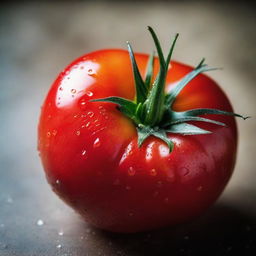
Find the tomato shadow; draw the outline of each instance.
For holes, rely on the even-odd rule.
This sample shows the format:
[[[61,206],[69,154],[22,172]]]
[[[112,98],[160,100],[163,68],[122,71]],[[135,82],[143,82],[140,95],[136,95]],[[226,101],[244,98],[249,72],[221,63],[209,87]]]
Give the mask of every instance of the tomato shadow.
[[[119,234],[96,230],[98,243],[100,241],[100,247],[103,248],[103,255],[120,255],[124,256],[145,255],[173,255],[171,256],[181,255],[256,255],[256,216],[251,213],[247,210],[242,211],[226,204],[222,203],[218,203],[211,208],[200,217],[190,222],[185,224],[149,232],[138,233],[134,234]]]

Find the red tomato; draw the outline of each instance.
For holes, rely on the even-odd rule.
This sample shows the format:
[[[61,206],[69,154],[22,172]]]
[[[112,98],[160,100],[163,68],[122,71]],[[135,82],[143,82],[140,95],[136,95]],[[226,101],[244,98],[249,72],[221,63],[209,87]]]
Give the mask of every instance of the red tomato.
[[[205,122],[188,122],[213,133],[207,134],[185,136],[181,134],[167,133],[168,138],[175,144],[171,153],[165,141],[153,136],[148,137],[139,148],[136,126],[134,122],[117,109],[116,104],[108,102],[93,102],[89,100],[113,96],[117,96],[132,100],[135,96],[135,86],[128,51],[114,49],[97,51],[85,55],[72,62],[57,78],[50,90],[43,105],[38,129],[39,139],[38,145],[47,180],[60,198],[82,215],[87,222],[99,228],[116,232],[135,232],[157,228],[182,222],[190,219],[200,214],[216,200],[223,190],[231,175],[235,164],[237,145],[237,130],[235,121],[233,116],[214,115],[205,115],[210,119],[225,123],[227,127]],[[232,111],[232,108],[226,96],[217,84],[207,76],[199,73],[181,92],[177,97],[173,105],[173,110],[178,111],[201,108],[211,108]],[[165,89],[166,93],[175,86],[179,80],[194,69],[186,65],[172,61],[166,77]],[[140,73],[144,77],[148,60],[148,54],[135,54]],[[159,60],[155,57],[154,78],[159,70]]]

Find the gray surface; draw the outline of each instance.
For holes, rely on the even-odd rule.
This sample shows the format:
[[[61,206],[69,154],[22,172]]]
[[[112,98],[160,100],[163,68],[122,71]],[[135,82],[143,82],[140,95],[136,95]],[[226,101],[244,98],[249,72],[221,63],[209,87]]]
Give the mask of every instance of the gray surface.
[[[128,38],[135,50],[150,52],[153,46],[145,27],[149,24],[156,28],[163,42],[164,49],[168,49],[169,37],[179,30],[181,34],[175,53],[175,59],[194,65],[204,56],[210,65],[225,67],[224,71],[211,73],[212,77],[219,82],[230,98],[237,112],[253,116],[255,112],[256,78],[255,45],[256,41],[255,22],[255,12],[252,7],[239,4],[206,4],[194,2],[185,3],[161,4],[151,3],[146,6],[141,4],[98,3],[94,4],[61,2],[54,4],[18,4],[1,7],[0,20],[0,75],[1,79],[0,108],[1,123],[0,130],[0,256],[15,255],[21,256],[36,255],[40,256],[47,255],[174,255],[235,255],[236,251],[243,255],[255,255],[256,229],[256,207],[255,168],[254,159],[256,154],[255,137],[256,122],[255,117],[245,122],[238,120],[240,135],[238,158],[235,172],[226,190],[218,202],[205,214],[193,222],[180,226],[152,232],[132,235],[119,235],[100,231],[88,226],[68,207],[53,194],[46,182],[36,149],[36,129],[41,104],[50,85],[59,71],[72,60],[85,52],[108,47],[125,47],[125,42]],[[36,224],[40,218],[45,222],[41,227]],[[58,235],[61,230],[64,234]]]

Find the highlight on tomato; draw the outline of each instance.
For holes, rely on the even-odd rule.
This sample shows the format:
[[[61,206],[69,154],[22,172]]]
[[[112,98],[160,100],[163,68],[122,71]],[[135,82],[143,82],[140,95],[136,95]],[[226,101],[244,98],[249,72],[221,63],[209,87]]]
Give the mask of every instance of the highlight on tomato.
[[[237,127],[234,117],[247,118],[233,112],[232,106],[222,89],[209,77],[202,73],[215,69],[206,65],[204,59],[194,68],[170,59],[179,34],[174,39],[165,58],[158,38],[153,29],[148,27],[156,48],[157,56],[133,52],[131,45],[127,42],[128,50],[114,49],[101,50],[86,54],[75,60],[62,71],[52,85],[43,104],[38,129],[38,147],[47,179],[53,190],[59,197],[74,209],[89,223],[99,228],[115,232],[135,232],[144,231],[185,222],[199,215],[215,202],[222,192],[230,178],[235,164],[237,148]]]

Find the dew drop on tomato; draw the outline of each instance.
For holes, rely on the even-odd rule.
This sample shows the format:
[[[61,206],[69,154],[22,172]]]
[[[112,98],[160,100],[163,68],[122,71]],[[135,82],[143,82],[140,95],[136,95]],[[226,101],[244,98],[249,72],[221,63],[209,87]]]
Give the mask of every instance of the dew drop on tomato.
[[[85,110],[87,106],[86,107],[86,103],[87,103],[85,99],[81,99],[79,103],[80,107],[81,110]]]
[[[54,129],[52,132],[52,135],[55,136],[57,135],[57,130]]]
[[[155,170],[154,168],[150,170],[150,175],[152,176],[156,176],[157,174],[156,168]]]
[[[93,92],[89,91],[88,90],[85,94],[90,97],[94,96],[93,95]]]
[[[91,119],[94,115],[95,114],[91,111],[90,110],[87,114]]]
[[[83,157],[87,157],[87,151],[86,150],[82,150],[81,156],[82,155]]]
[[[88,75],[93,76],[91,75],[95,75],[95,71],[94,70],[90,68],[91,69],[88,69],[87,73],[88,71]]]
[[[134,176],[136,172],[134,168],[133,167],[129,167],[128,172],[129,177],[130,176]]]
[[[100,146],[100,142],[99,138],[95,138],[97,139],[94,141],[93,147],[96,148]]]

